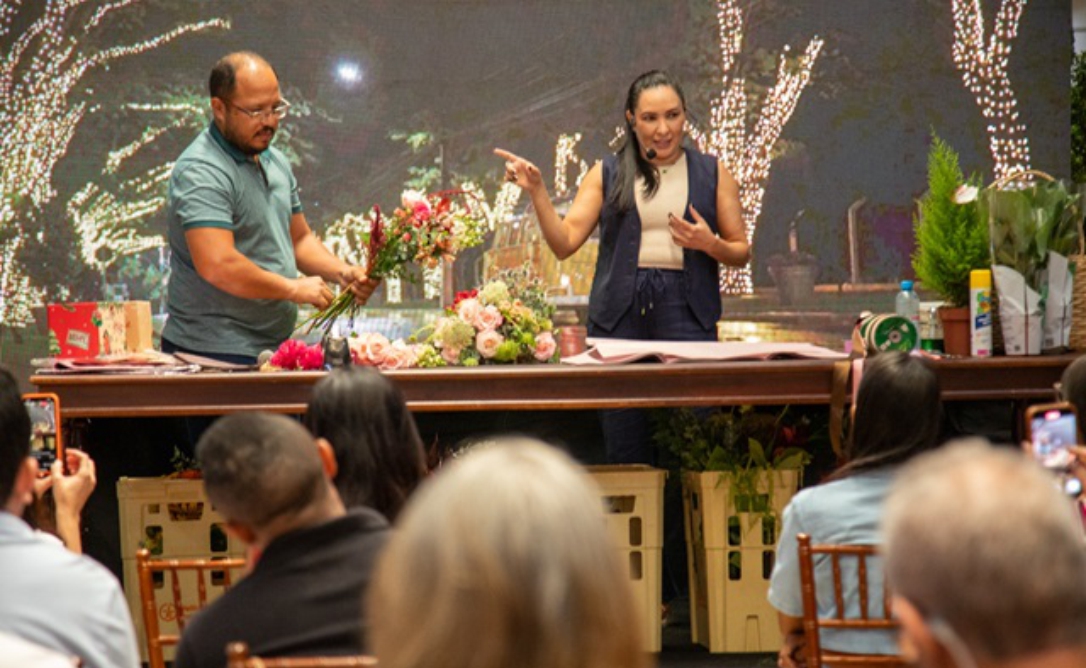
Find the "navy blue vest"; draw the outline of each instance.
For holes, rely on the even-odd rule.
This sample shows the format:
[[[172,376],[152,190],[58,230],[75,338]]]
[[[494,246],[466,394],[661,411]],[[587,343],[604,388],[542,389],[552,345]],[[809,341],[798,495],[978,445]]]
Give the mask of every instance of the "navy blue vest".
[[[612,330],[633,304],[642,231],[641,223],[636,207],[624,213],[617,210],[607,200],[615,185],[617,173],[617,157],[611,154],[603,161],[604,203],[599,224],[599,248],[595,274],[590,295],[588,315],[591,322],[604,330]],[[721,302],[719,288],[719,262],[703,252],[683,248],[683,265],[685,297],[699,323],[706,328],[711,328],[721,315]],[[688,201],[680,217],[690,220],[689,207],[692,203],[714,232],[718,234],[717,223],[716,192],[718,178],[718,164],[716,158],[686,148],[688,175]]]

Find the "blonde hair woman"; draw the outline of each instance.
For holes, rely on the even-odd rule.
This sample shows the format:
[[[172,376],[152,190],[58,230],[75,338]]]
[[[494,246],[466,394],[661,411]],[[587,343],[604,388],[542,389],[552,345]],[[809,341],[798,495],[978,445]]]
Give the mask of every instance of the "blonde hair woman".
[[[383,668],[644,668],[650,663],[643,651],[631,594],[620,560],[606,533],[599,492],[587,475],[566,455],[533,439],[513,438],[482,447],[459,460],[422,487],[407,506],[382,557],[369,596],[372,647]]]

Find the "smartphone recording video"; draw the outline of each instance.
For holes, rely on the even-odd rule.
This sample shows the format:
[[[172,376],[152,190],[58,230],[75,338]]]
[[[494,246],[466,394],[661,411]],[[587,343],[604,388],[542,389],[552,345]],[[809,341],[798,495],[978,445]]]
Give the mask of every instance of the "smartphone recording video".
[[[1079,442],[1077,418],[1074,407],[1066,403],[1033,406],[1029,409],[1026,416],[1031,451],[1034,457],[1044,466],[1051,469],[1062,469],[1067,467],[1074,457],[1068,448]]]
[[[23,400],[31,422],[30,446],[31,454],[38,462],[40,471],[47,473],[52,465],[58,458],[63,462],[63,444],[60,431],[59,401],[57,396],[52,394],[24,394]]]

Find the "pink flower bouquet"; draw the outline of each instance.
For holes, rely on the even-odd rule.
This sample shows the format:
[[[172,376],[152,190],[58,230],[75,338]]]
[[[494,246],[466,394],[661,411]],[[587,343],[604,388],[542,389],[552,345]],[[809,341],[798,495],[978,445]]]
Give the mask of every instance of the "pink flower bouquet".
[[[450,365],[475,366],[482,364],[557,362],[557,345],[553,328],[554,306],[548,300],[541,284],[527,281],[509,284],[501,280],[493,280],[477,290],[458,294],[455,302],[433,326],[418,352],[417,363],[423,367],[437,367]]]
[[[407,189],[401,196],[401,206],[396,208],[390,216],[384,215],[376,205],[368,221],[371,228],[361,236],[366,244],[366,274],[372,278],[402,278],[413,280],[414,276],[409,270],[412,265],[435,269],[443,259],[452,261],[461,250],[475,246],[482,242],[486,231],[484,220],[473,211],[470,200],[472,194],[461,190],[449,190],[427,194]],[[316,327],[327,331],[338,317],[357,308],[352,294],[345,290],[327,308],[308,319],[302,326],[308,325],[307,333]]]

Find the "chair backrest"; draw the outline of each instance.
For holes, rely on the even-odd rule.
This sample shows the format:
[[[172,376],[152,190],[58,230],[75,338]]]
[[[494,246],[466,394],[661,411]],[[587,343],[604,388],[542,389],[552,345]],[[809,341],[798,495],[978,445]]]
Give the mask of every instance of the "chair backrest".
[[[188,612],[201,609],[208,604],[208,575],[210,571],[217,580],[216,586],[227,590],[232,584],[234,575],[246,566],[245,558],[152,559],[147,549],[137,551],[137,562],[141,607],[148,652],[148,663],[150,668],[165,668],[164,646],[177,644],[186,624]],[[156,572],[168,573],[173,606],[178,632],[172,635],[161,632],[155,596],[154,576]],[[192,571],[192,576],[195,581],[196,601],[183,597],[184,589],[192,589],[183,587],[179,571]]]
[[[902,657],[892,655],[839,653],[823,649],[820,640],[820,628],[863,630],[893,630],[898,626],[891,613],[891,597],[880,568],[876,574],[883,579],[883,594],[881,605],[871,605],[868,585],[870,568],[868,559],[878,554],[875,545],[813,545],[809,535],[801,533],[797,535],[803,606],[803,622],[809,666],[846,666],[859,665],[891,667],[905,667]],[[816,589],[814,558],[816,554],[828,555],[833,579],[834,613],[829,617],[820,617],[818,610],[818,593]],[[855,561],[859,610],[859,616],[847,616],[842,561]]]
[[[372,667],[379,665],[375,657],[359,655],[355,656],[327,656],[276,658],[264,658],[250,656],[248,644],[244,642],[232,642],[226,646],[227,668],[349,668]]]

